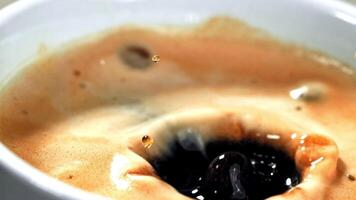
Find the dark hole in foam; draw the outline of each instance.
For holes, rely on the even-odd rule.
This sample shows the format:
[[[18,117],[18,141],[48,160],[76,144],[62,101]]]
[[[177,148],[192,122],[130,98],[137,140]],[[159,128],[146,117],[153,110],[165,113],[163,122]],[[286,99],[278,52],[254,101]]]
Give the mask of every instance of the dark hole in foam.
[[[196,144],[196,148],[192,148],[192,142],[197,141],[196,139],[190,140],[189,146],[182,144],[182,139],[176,138],[169,143],[170,152],[155,158],[149,161],[155,169],[158,175],[165,181],[170,184],[183,194],[196,199],[213,200],[227,200],[231,199],[256,200],[264,199],[279,194],[283,193],[294,186],[301,182],[301,178],[293,160],[282,151],[270,146],[261,144],[257,142],[249,140],[238,141],[222,140],[214,140],[204,143],[202,148],[200,144]]]
[[[145,47],[144,46],[136,45],[128,45],[123,48],[119,50],[119,55],[121,60],[127,65],[133,69],[145,69],[152,65],[152,59],[151,61],[152,56],[151,52]]]

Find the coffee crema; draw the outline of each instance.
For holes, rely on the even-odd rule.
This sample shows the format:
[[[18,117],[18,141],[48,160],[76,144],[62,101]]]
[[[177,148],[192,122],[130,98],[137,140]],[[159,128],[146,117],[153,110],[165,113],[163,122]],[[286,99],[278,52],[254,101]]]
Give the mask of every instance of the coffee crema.
[[[276,189],[281,194],[270,194],[269,190],[264,192],[271,199],[354,199],[356,194],[355,183],[352,179],[356,174],[356,138],[353,133],[356,129],[356,80],[352,70],[341,63],[319,53],[279,42],[262,32],[230,18],[218,17],[194,28],[144,28],[127,26],[104,34],[97,39],[43,55],[23,70],[0,92],[0,141],[19,156],[43,172],[75,187],[115,199],[210,199],[203,194],[215,195],[220,191],[227,192],[224,197],[232,199],[260,199],[259,195],[248,198],[248,191],[258,192],[259,188],[252,189],[247,186],[246,177],[263,177],[262,183],[257,181],[251,186],[280,182],[286,184]],[[175,184],[174,171],[161,171],[168,162],[166,158],[175,158],[177,151],[171,148],[175,141],[184,151],[181,155],[200,154],[190,160],[203,159],[204,165],[196,171],[209,170],[202,174],[205,185],[195,176],[196,185],[187,185],[186,178]],[[177,180],[190,173],[191,165],[186,173],[177,172]],[[250,151],[254,149],[267,149],[271,154]],[[200,184],[206,190],[204,194],[199,191]],[[286,172],[278,166],[290,166]],[[183,195],[187,187],[192,195]],[[218,141],[227,141],[228,147]],[[212,167],[223,171],[210,171]],[[184,156],[177,161],[185,162]],[[217,190],[211,190],[212,184]]]

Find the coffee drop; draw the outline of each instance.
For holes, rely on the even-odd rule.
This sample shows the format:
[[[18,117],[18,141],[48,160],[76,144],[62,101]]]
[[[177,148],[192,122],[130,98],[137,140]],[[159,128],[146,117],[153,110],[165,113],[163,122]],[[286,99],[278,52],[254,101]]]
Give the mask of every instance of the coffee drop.
[[[156,63],[158,63],[160,60],[160,56],[159,55],[155,55],[152,57],[152,61]]]
[[[153,138],[149,137],[151,136],[145,135],[142,137],[142,142],[145,148],[147,148],[147,149],[151,147],[154,141]]]

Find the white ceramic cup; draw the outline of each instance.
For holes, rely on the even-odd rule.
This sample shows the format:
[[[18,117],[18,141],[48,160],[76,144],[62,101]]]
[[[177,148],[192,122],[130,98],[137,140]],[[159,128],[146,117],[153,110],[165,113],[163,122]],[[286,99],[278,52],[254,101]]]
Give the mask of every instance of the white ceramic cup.
[[[39,45],[44,44],[50,48],[58,47],[62,44],[89,34],[127,23],[133,23],[147,25],[175,25],[190,25],[198,23],[212,16],[221,15],[236,17],[254,26],[264,29],[282,40],[299,44],[328,54],[356,68],[356,7],[336,0],[202,0],[61,0],[21,0],[1,10],[0,11],[0,86],[4,84],[19,70],[35,56]],[[101,198],[76,189],[47,176],[29,165],[20,159],[0,143],[0,199],[6,200],[25,199],[95,199]]]

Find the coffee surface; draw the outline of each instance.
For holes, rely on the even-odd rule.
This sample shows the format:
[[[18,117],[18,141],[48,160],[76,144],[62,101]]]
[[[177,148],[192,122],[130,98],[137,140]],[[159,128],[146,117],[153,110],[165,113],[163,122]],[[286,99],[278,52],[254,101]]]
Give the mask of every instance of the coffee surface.
[[[76,187],[116,199],[189,199],[160,179],[148,160],[149,151],[154,151],[156,146],[169,144],[170,138],[163,135],[145,131],[153,123],[159,123],[162,118],[170,115],[173,121],[179,117],[174,114],[184,111],[204,109],[225,110],[239,110],[239,114],[252,121],[256,118],[271,126],[271,130],[284,130],[288,128],[307,134],[315,133],[323,135],[334,141],[338,147],[339,155],[331,183],[327,185],[327,192],[320,194],[320,199],[354,199],[356,194],[356,182],[349,179],[347,174],[356,175],[356,80],[352,70],[341,63],[319,53],[280,43],[260,31],[228,18],[215,18],[194,28],[148,28],[126,27],[104,34],[96,39],[44,55],[23,70],[1,91],[0,106],[0,141],[22,158],[35,167],[49,175]],[[145,135],[150,135],[150,147],[145,148],[141,138]],[[247,123],[243,126],[251,126],[261,128],[259,123]],[[275,118],[283,119],[286,123],[275,123]],[[286,148],[282,149],[293,158],[293,153]],[[279,134],[290,134],[293,140],[292,132],[283,132]],[[272,135],[270,139],[275,140],[280,139]]]

